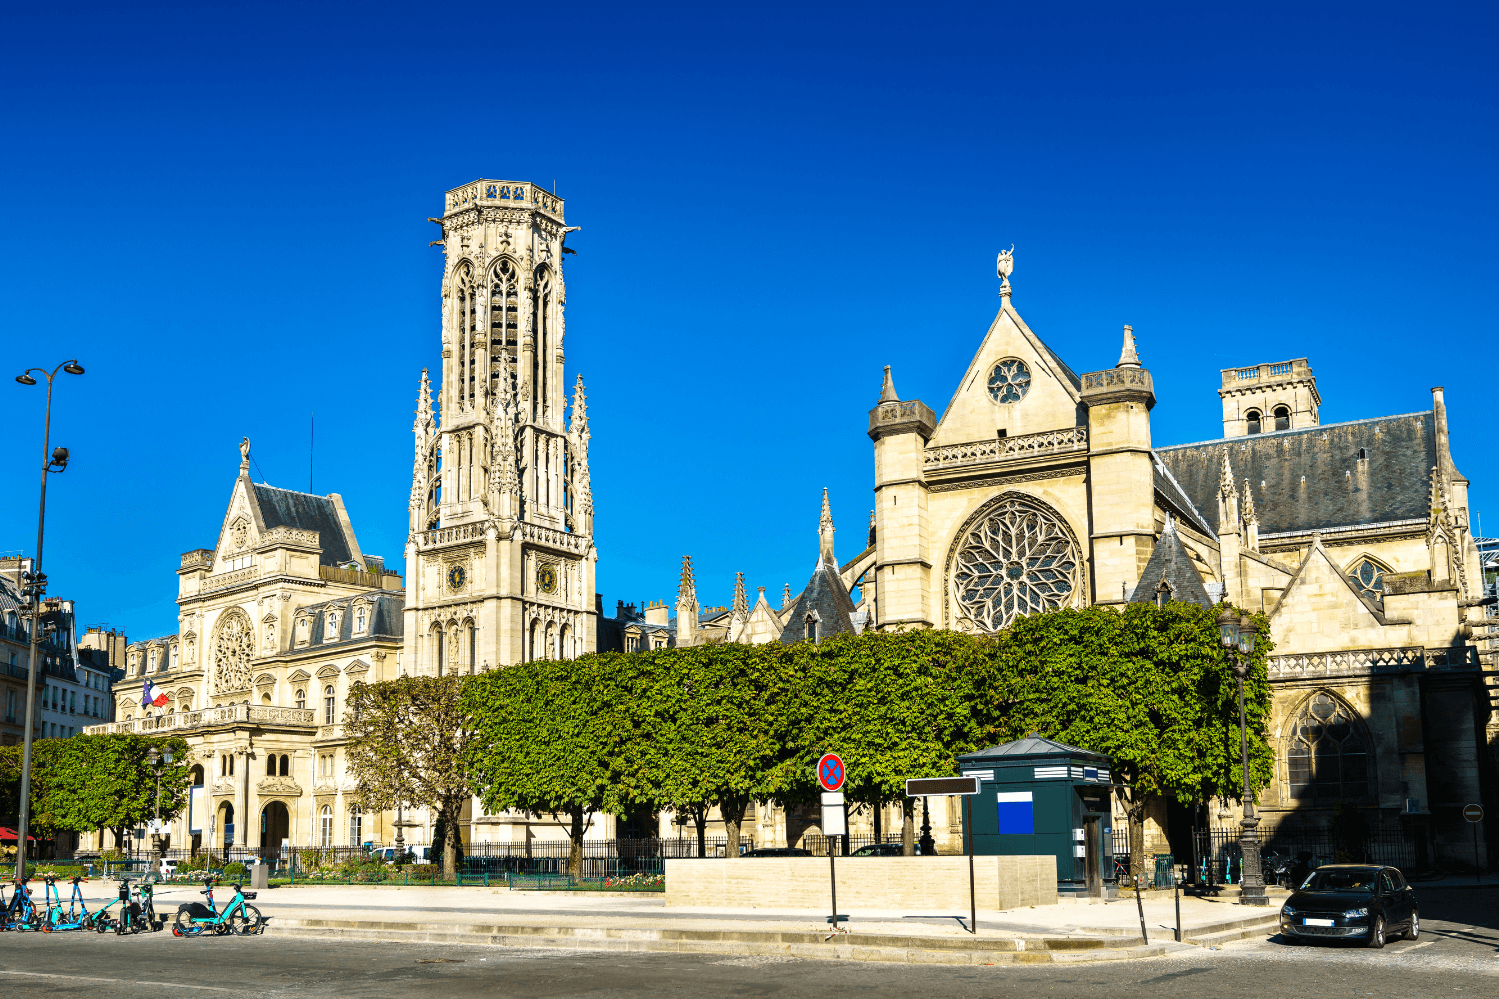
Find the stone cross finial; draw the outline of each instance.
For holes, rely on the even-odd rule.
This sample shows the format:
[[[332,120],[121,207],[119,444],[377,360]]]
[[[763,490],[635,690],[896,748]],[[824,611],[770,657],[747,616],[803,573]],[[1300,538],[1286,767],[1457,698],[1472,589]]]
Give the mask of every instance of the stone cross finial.
[[[792,602],[792,595],[789,587],[789,583],[783,585],[782,603],[781,608],[784,609],[790,606]]]
[[[1141,368],[1142,366],[1136,350],[1134,333],[1131,326],[1125,325],[1123,329],[1123,345],[1121,355],[1117,367]]]

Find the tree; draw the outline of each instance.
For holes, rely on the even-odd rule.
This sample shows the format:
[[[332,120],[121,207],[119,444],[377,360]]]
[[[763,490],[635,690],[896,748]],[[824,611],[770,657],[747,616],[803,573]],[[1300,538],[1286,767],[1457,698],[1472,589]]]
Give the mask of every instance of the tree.
[[[169,749],[174,755],[174,763],[161,766],[160,816],[165,820],[174,817],[186,806],[190,776],[189,748],[183,738],[155,738],[139,734],[87,735],[34,742],[31,796],[32,827],[41,832],[63,829],[75,832],[111,828],[121,843],[127,828],[139,826],[156,815],[157,769],[150,764],[149,753],[154,748],[162,758]],[[10,809],[19,797],[20,746],[0,749],[0,780]]]
[[[699,856],[705,856],[705,829],[708,812],[716,804],[725,823],[728,857],[737,857],[743,817],[751,803],[770,796],[770,777],[789,756],[788,705],[797,690],[785,668],[787,660],[779,644],[758,646],[724,644],[651,652],[647,670],[625,676],[636,710],[634,751],[639,753],[639,766],[630,768],[647,779],[638,794],[691,816],[697,831]]]
[[[1111,755],[1129,825],[1130,852],[1138,873],[1143,863],[1143,821],[1149,801],[1157,795],[1192,804],[1239,782],[1237,685],[1216,637],[1216,610],[1185,603],[1169,603],[1165,608],[1135,603],[1121,611],[1100,606],[1021,618],[989,642],[988,661],[975,681],[985,741],[1004,742],[1035,731],[1061,742]],[[1271,779],[1273,755],[1264,733],[1271,702],[1264,660],[1270,646],[1263,617],[1258,619],[1261,635],[1251,661],[1245,696],[1254,785],[1263,786]]]
[[[582,875],[582,846],[590,812],[624,812],[630,805],[653,797],[648,776],[631,769],[634,710],[620,681],[624,670],[641,668],[646,656],[610,653],[587,655],[572,661],[532,661],[472,676],[463,691],[462,706],[474,725],[474,737],[467,743],[466,762],[476,791],[487,812],[518,810],[537,815],[563,816],[570,844],[569,873]]]
[[[886,802],[901,801],[907,821],[903,830],[907,855],[914,852],[910,799],[905,797],[905,779],[953,775],[957,756],[974,748],[979,729],[974,723],[971,661],[975,640],[950,631],[921,630],[897,633],[871,633],[858,637],[838,636],[818,644],[802,643],[787,649],[788,671],[799,679],[798,690],[786,700],[792,705],[794,742],[773,781],[778,801],[811,802],[820,791],[815,772],[817,759],[825,752],[836,752],[846,765],[846,800],[872,808],[877,819]]]
[[[355,795],[361,806],[386,811],[404,802],[432,807],[437,816],[436,826],[441,835],[442,869],[450,872],[456,869],[461,811],[473,792],[465,760],[474,737],[473,723],[463,704],[463,676],[406,677],[369,684],[358,682],[351,688],[344,720],[349,769],[358,784]]]

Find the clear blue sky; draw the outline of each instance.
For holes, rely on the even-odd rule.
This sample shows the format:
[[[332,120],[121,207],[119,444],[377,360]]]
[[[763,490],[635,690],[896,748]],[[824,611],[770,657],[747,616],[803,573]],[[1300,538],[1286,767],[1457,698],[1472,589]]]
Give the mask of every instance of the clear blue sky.
[[[124,627],[133,640],[174,631],[178,554],[215,543],[245,434],[272,485],[308,487],[308,415],[317,413],[315,490],[343,494],[363,549],[398,560],[406,537],[413,403],[421,367],[439,364],[437,216],[443,191],[481,176],[554,184],[579,232],[568,268],[568,365],[589,382],[600,587],[606,602],[672,598],[681,555],[693,554],[703,602],[727,602],[735,570],[773,594],[803,584],[814,562],[820,488],[830,487],[843,558],[859,551],[871,500],[872,450],[863,430],[887,363],[901,392],[941,410],[997,307],[994,254],[1015,243],[1014,304],[1076,371],[1112,366],[1127,322],[1158,387],[1153,436],[1161,445],[1219,437],[1218,369],[1305,354],[1316,368],[1326,422],[1430,408],[1430,386],[1447,386],[1456,458],[1489,534],[1499,533],[1499,460],[1494,453],[1496,17],[1493,5],[1250,5],[988,4],[972,6],[597,7],[576,3],[533,5],[12,6],[1,41],[0,341],[7,369],[80,358],[89,374],[59,384],[53,440],[72,449],[74,466],[50,482],[47,565],[54,593],[78,599],[82,619]],[[42,397],[4,373],[0,550],[33,550]]]

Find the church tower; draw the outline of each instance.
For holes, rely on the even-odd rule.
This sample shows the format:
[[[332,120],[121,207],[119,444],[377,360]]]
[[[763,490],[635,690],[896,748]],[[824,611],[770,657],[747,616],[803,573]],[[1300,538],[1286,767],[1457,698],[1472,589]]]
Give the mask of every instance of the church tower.
[[[424,370],[419,387],[407,557],[404,660],[416,675],[467,673],[539,658],[572,658],[596,650],[595,561],[588,459],[589,429],[581,375],[568,393],[564,372],[565,246],[564,201],[527,182],[480,180],[447,193],[441,224],[445,263],[441,287],[442,371],[435,387]]]

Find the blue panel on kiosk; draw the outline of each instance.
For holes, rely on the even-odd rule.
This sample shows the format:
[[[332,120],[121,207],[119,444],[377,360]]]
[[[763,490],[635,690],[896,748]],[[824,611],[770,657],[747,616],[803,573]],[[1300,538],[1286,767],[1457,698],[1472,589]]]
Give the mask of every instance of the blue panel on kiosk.
[[[1034,834],[1033,792],[999,792],[997,796],[997,833],[1029,835]]]

